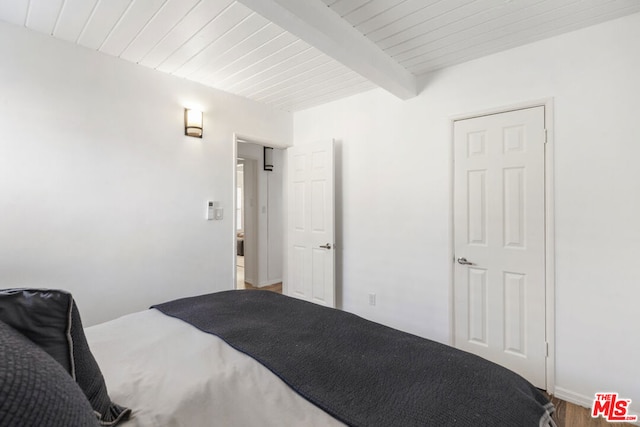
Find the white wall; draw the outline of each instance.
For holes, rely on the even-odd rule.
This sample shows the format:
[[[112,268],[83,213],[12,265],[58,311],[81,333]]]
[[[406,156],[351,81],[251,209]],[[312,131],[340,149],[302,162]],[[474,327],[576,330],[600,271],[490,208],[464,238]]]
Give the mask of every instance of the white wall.
[[[595,391],[615,391],[632,400],[636,413],[640,408],[639,319],[640,279],[636,263],[640,256],[640,167],[640,123],[640,15],[636,15],[494,55],[439,72],[425,79],[425,88],[418,97],[403,103],[380,89],[294,114],[294,142],[298,143],[334,137],[341,141],[338,147],[338,211],[342,218],[338,228],[340,297],[345,310],[439,341],[449,342],[451,262],[451,117],[553,96],[555,104],[555,166],[556,276],[556,380],[557,394],[589,405]],[[368,306],[367,293],[377,293],[377,306]]]
[[[291,142],[292,122],[290,114],[269,109],[263,105],[147,69],[17,27],[0,23],[0,287],[31,286],[69,289],[77,299],[86,326],[172,298],[233,288],[234,248],[233,217],[234,132],[284,144]],[[183,106],[195,106],[204,110],[204,139],[184,137]],[[222,221],[205,221],[205,200],[219,200],[226,213]]]
[[[250,236],[245,238],[245,245],[256,245],[257,259],[252,261],[249,256],[245,258],[245,280],[255,286],[261,287],[282,282],[283,272],[283,163],[284,151],[278,148],[273,148],[273,157],[274,167],[273,171],[265,171],[263,167],[263,146],[250,143],[238,143],[238,157],[255,160],[257,164],[257,198],[256,202],[257,220],[257,241],[253,242],[249,241]],[[256,260],[258,265],[253,265]]]

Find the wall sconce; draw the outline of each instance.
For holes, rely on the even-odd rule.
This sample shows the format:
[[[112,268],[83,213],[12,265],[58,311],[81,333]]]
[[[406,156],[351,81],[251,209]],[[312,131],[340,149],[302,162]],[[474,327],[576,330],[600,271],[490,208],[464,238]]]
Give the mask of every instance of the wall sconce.
[[[266,171],[273,171],[274,166],[273,157],[273,148],[265,146],[263,152],[263,169]]]
[[[185,108],[184,115],[185,135],[195,137],[202,138],[203,130],[203,114],[201,111],[190,109]]]

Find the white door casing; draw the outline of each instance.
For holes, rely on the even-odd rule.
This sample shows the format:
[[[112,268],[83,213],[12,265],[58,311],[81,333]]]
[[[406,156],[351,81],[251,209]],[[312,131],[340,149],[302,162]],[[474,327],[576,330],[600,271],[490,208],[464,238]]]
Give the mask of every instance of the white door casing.
[[[536,107],[456,121],[454,125],[454,272],[454,343],[456,347],[474,353],[517,372],[538,387],[546,389],[546,366],[547,348],[545,330],[545,116],[544,106]]]
[[[287,192],[288,196],[287,245],[287,282],[284,288],[287,295],[331,307],[335,307],[335,254],[334,245],[335,239],[334,222],[334,149],[333,140],[311,144],[291,147],[287,149],[288,165]]]
[[[249,158],[243,160],[244,166],[244,190],[243,194],[244,216],[244,281],[254,286],[259,286],[259,252],[258,248],[259,232],[258,209],[258,194],[257,161]]]

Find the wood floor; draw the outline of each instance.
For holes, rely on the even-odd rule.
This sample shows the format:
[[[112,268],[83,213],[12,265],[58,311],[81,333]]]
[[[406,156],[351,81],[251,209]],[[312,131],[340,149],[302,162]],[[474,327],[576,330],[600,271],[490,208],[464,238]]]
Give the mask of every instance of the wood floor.
[[[239,287],[239,289],[261,290],[270,291],[282,294],[282,283],[279,283],[263,287],[255,287],[250,284],[246,282],[244,282],[243,287]]]
[[[552,396],[551,400],[556,408],[553,418],[555,421],[558,427],[609,427],[613,426],[620,427],[636,427],[631,424],[625,423],[609,423],[603,417],[593,418],[592,419],[590,409],[564,401]]]
[[[270,291],[282,294],[282,282],[271,285],[263,287],[258,288],[244,281],[244,256],[236,256],[237,264],[236,268],[237,270],[237,279],[236,288],[239,289],[264,290]]]

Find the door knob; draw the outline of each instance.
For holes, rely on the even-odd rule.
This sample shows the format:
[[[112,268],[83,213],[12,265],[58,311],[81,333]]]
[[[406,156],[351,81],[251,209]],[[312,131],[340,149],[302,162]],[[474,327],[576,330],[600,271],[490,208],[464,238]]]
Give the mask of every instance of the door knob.
[[[461,257],[457,259],[457,262],[462,265],[473,265],[473,263],[468,261],[467,260],[466,258],[462,257]]]
[[[324,245],[321,245],[318,247],[326,249],[331,249],[332,247],[330,243],[328,243]]]

